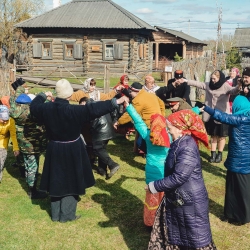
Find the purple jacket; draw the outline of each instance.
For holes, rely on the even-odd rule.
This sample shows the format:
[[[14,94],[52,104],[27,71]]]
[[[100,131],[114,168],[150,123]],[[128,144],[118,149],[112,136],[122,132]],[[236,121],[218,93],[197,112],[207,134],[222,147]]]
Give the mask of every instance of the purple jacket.
[[[184,246],[192,248],[198,248],[203,247],[211,243],[212,238],[209,220],[208,199],[207,191],[205,187],[202,172],[199,150],[196,143],[192,137],[186,134],[172,143],[166,160],[165,171],[165,178],[154,182],[155,189],[159,192],[164,191],[166,196],[166,224],[168,228],[168,232],[169,242],[174,245]],[[183,205],[176,206],[176,201],[179,200],[184,201]]]

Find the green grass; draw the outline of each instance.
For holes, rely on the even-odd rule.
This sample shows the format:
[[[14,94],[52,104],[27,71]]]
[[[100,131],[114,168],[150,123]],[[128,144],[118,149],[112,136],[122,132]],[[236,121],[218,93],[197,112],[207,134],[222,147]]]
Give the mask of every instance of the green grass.
[[[34,93],[34,94],[45,91],[50,90],[49,88],[44,87],[40,87],[37,85],[32,83],[26,82],[27,85],[30,89],[29,93]],[[81,81],[84,82],[87,78],[80,77],[78,78],[66,78],[70,83],[75,84],[82,84]],[[152,74],[155,79],[156,83],[160,86],[164,86],[165,85],[164,82],[161,81],[159,73],[154,72],[153,74]],[[120,80],[120,77],[110,77],[110,87],[114,87]],[[96,86],[99,88],[103,88],[104,86],[104,79],[102,78],[97,78],[99,77],[95,78],[96,82]],[[132,79],[131,78],[129,83],[131,84],[136,81],[142,83],[140,84],[144,84],[144,80]],[[62,78],[47,78],[50,80],[57,81],[61,79]]]
[[[111,179],[107,180],[95,173],[96,185],[88,190],[86,195],[81,197],[81,201],[78,204],[77,214],[83,215],[78,221],[63,224],[50,221],[50,204],[49,199],[41,200],[29,200],[26,193],[27,187],[24,179],[20,177],[19,170],[10,165],[15,160],[10,149],[7,157],[2,184],[0,184],[0,210],[1,214],[0,225],[0,249],[9,250],[15,249],[22,250],[44,249],[48,250],[83,249],[110,249],[122,249],[146,250],[150,235],[149,231],[144,227],[142,215],[145,192],[144,169],[145,161],[142,157],[136,156],[132,153],[133,139],[127,140],[122,137],[118,137],[109,143],[108,149],[113,159],[122,166],[119,170]],[[211,164],[207,162],[209,151],[201,146],[201,154],[205,183],[208,190],[210,202],[210,220],[214,240],[219,250],[234,249],[248,250],[250,245],[250,225],[237,226],[222,222],[219,218],[223,213],[225,176],[226,172],[222,164]],[[44,157],[41,156],[40,169],[41,173]],[[223,160],[225,160],[226,153],[223,153]]]
[[[29,200],[27,194],[27,187],[24,179],[20,177],[19,170],[10,165],[15,161],[10,147],[8,154],[2,182],[0,186],[0,249],[7,250],[17,249],[22,250],[69,250],[126,250],[145,250],[149,241],[150,233],[143,223],[143,203],[145,196],[145,173],[144,169],[145,159],[132,153],[133,143],[133,137],[128,140],[119,136],[108,144],[108,150],[112,158],[120,164],[121,168],[110,180],[106,180],[94,171],[97,185],[87,190],[86,196],[81,196],[81,200],[78,204],[77,213],[82,216],[78,221],[61,224],[50,220],[50,199],[40,200]],[[226,171],[222,163],[218,164],[211,164],[207,160],[211,153],[205,147],[201,147],[200,151],[202,162],[204,179],[208,191],[210,204],[209,208],[210,214],[210,220],[213,238],[218,250],[250,250],[250,223],[242,226],[238,226],[223,222],[219,219],[223,214],[223,209],[225,189],[225,179]],[[40,162],[39,172],[41,173],[44,159],[42,155]],[[223,163],[227,153],[223,152]]]

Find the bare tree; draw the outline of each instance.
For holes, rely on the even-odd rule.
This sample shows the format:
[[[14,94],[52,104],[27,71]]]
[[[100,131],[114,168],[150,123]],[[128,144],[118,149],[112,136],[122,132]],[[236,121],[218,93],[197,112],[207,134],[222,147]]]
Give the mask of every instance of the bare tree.
[[[0,0],[0,46],[1,48],[4,44],[7,48],[11,48],[14,35],[14,24],[25,20],[37,14],[42,10],[43,10],[44,6],[43,0]]]

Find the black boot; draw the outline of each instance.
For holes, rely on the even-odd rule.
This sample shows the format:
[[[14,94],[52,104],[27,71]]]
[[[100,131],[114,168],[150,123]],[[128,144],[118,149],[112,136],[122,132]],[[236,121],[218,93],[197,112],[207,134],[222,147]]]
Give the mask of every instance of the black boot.
[[[212,163],[214,163],[216,158],[216,151],[211,151],[211,157],[209,158],[209,162]]]
[[[222,152],[218,151],[218,153],[215,160],[216,163],[220,163],[222,160]]]
[[[29,185],[29,190],[28,194],[30,199],[43,199],[47,197],[47,193],[46,192],[38,191],[36,188],[36,186],[30,187]]]

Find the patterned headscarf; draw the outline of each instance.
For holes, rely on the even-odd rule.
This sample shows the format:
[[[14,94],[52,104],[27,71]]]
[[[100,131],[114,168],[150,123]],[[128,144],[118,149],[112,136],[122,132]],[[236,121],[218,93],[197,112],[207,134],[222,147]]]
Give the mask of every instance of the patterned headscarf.
[[[170,145],[170,142],[169,137],[166,131],[166,118],[159,114],[155,114],[151,116],[150,123],[150,141],[155,145],[168,147],[169,149]]]
[[[0,105],[0,118],[1,120],[5,120],[5,121],[9,120],[9,111],[8,107],[4,105]]]
[[[92,79],[93,81],[93,78],[88,78],[88,80],[87,78],[83,84],[83,90],[84,92],[89,94],[89,98],[93,99],[95,101],[99,101],[100,99],[100,91],[99,91],[95,89],[94,91],[90,92],[90,83]]]
[[[203,143],[207,148],[209,144],[208,136],[203,122],[200,117],[191,110],[182,110],[176,112],[172,114],[167,117],[167,121],[171,123],[174,126],[183,131],[183,134],[187,134],[192,136],[198,145],[199,141]]]

